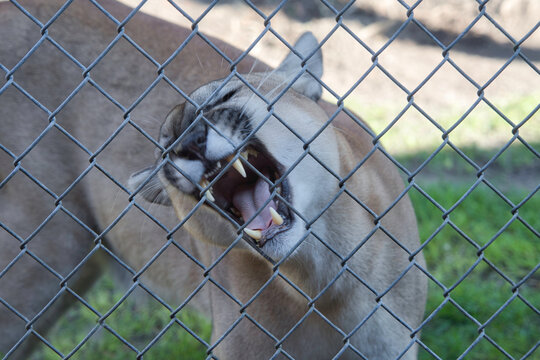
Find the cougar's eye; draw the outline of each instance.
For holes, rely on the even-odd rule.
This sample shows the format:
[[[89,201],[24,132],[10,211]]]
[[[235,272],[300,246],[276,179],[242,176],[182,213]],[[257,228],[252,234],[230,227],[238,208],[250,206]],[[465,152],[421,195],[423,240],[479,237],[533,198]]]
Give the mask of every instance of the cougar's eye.
[[[277,234],[290,228],[292,219],[290,210],[287,205],[290,201],[291,196],[286,178],[282,178],[283,172],[282,166],[262,147],[249,146],[237,156],[231,154],[215,162],[213,166],[204,174],[200,183],[201,191],[197,196],[204,196],[216,206],[218,211],[223,212],[239,225],[245,225],[244,232],[261,247],[270,239]]]

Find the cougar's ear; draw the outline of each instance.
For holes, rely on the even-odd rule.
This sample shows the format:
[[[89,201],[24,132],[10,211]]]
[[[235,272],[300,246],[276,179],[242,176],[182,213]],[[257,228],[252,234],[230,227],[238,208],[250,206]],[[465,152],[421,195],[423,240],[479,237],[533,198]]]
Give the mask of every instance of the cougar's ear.
[[[322,52],[317,48],[319,44],[314,35],[310,32],[306,32],[299,38],[294,46],[295,51],[303,57],[301,58],[292,51],[279,66],[277,70],[283,72],[287,78],[293,79],[302,69],[302,64],[305,60],[305,68],[311,72],[315,76],[320,79],[323,73]],[[314,77],[305,71],[302,76],[293,84],[292,88],[296,91],[316,101],[319,100],[322,94],[322,86]],[[311,55],[309,59],[306,58]]]
[[[130,175],[128,182],[128,189],[132,192],[138,190],[138,194],[142,196],[146,200],[153,203],[170,206],[171,202],[163,185],[155,173],[149,180],[149,178],[155,169],[153,166]]]
[[[174,107],[168,114],[164,122],[161,127],[159,141],[160,145],[166,148],[180,135],[181,129],[181,124],[183,117],[185,102]]]

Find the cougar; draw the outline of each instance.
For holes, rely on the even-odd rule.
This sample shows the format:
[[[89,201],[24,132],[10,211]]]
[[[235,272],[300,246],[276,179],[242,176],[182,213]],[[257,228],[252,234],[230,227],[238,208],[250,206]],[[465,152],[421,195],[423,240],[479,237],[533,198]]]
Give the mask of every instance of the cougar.
[[[249,57],[233,65],[214,50],[208,40],[234,62],[243,52],[222,42],[138,12],[124,27],[121,23],[131,9],[108,0],[99,3],[118,20],[117,24],[92,3],[79,1],[69,5],[48,28],[43,28],[65,1],[25,1],[23,7],[40,21],[39,26],[11,3],[0,3],[0,64],[7,75],[0,85],[0,222],[0,353],[11,358],[26,358],[38,336],[47,339],[47,331],[76,295],[82,297],[110,262],[119,263],[137,285],[153,292],[174,308],[186,301],[212,319],[211,354],[218,359],[294,358],[299,359],[377,359],[415,359],[426,295],[426,279],[414,212],[396,167],[374,144],[366,124],[351,113],[321,100],[322,53],[313,34],[302,35],[282,64],[273,70]]]

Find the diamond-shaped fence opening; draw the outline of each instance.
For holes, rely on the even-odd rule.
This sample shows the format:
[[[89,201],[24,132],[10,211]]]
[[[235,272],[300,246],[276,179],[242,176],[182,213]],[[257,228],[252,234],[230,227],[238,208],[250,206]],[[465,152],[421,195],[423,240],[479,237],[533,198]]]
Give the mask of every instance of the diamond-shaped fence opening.
[[[376,1],[246,1],[102,0],[9,1],[0,2],[0,357],[4,359],[164,359],[355,359],[536,358],[540,350],[539,244],[540,130],[540,62],[538,5],[534,0]]]

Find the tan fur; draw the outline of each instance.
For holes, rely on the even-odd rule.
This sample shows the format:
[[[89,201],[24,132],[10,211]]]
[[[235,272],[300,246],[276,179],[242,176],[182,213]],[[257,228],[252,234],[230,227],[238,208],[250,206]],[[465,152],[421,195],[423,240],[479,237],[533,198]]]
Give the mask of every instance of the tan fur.
[[[70,297],[60,285],[61,281],[32,258],[38,256],[63,278],[69,274],[94,247],[108,247],[131,267],[133,276],[168,242],[167,233],[127,200],[129,196],[102,172],[106,172],[126,188],[130,175],[154,162],[155,146],[129,125],[90,163],[90,156],[54,127],[19,164],[59,197],[90,165],[95,165],[59,203],[20,171],[0,191],[0,221],[24,241],[56,208],[59,212],[32,238],[20,257],[0,280],[0,297],[29,321],[59,292],[64,293],[32,327],[42,335],[65,309]],[[307,312],[313,311],[280,347],[296,359],[330,359],[343,347],[343,338],[319,314],[348,334],[377,306],[381,306],[349,341],[369,359],[393,359],[410,343],[410,332],[383,308],[382,304],[415,330],[423,316],[426,288],[425,276],[414,268],[377,303],[373,294],[347,271],[309,308],[308,301],[279,275],[241,314],[239,306],[209,281],[190,303],[213,318],[212,345],[240,316],[242,320],[212,352],[220,359],[268,359],[276,350],[276,343],[249,320],[254,319],[279,341]],[[179,247],[170,244],[139,279],[171,304],[179,304],[205,279],[204,271],[177,248],[181,247],[208,267],[220,256],[237,231],[213,211],[204,207],[172,236]],[[52,113],[83,79],[81,71],[47,41],[12,77]],[[57,124],[69,132],[93,154],[123,122],[125,114],[88,83],[55,117]],[[117,34],[116,27],[90,3],[75,1],[48,31],[52,37],[87,67]],[[157,76],[157,69],[123,39],[90,73],[91,79],[128,109]],[[378,292],[384,291],[410,263],[407,254],[379,229],[347,263],[347,267]],[[12,86],[0,96],[0,143],[18,157],[48,125],[48,116]],[[269,263],[242,242],[211,271],[209,276],[244,304],[274,275]],[[344,257],[373,229],[373,217],[348,196],[341,196],[312,227]],[[343,177],[372,149],[371,137],[342,113],[311,147]],[[311,297],[316,296],[342,269],[341,261],[317,241],[310,237],[278,271]],[[377,150],[346,184],[347,189],[376,213],[384,212],[404,188],[395,166]],[[165,69],[165,74],[187,94],[229,73],[228,66],[210,46],[196,36]],[[190,31],[140,13],[127,23],[126,34],[161,63],[189,36]],[[11,69],[40,37],[39,29],[11,4],[1,3],[0,8],[0,63]],[[161,122],[172,107],[184,100],[163,81],[129,114],[131,120],[157,139]],[[412,252],[419,247],[415,216],[406,196],[382,218],[381,225]],[[321,109],[308,99],[291,91],[275,106],[279,114],[300,113],[312,120],[313,128],[303,128],[306,134],[315,132],[336,107],[320,102]],[[0,353],[5,353],[26,333],[25,322],[0,303]],[[82,295],[111,258],[100,248],[66,285]],[[0,272],[21,253],[19,240],[0,229]],[[171,230],[179,221],[170,207],[150,204],[137,197],[135,201]],[[45,23],[65,1],[32,1],[23,5]],[[168,191],[180,219],[192,208],[194,200],[169,186]],[[0,150],[0,179],[6,179],[14,169],[13,158]],[[130,10],[109,0],[99,2],[121,20]],[[211,39],[233,59],[241,52],[219,41]],[[32,343],[29,339],[12,357],[25,359]],[[94,244],[94,236],[69,217],[78,218],[103,239]],[[329,196],[339,191],[335,180],[322,189]],[[239,73],[249,72],[253,59],[239,64]],[[403,358],[415,359],[417,350],[413,346]],[[260,91],[267,92],[275,88],[270,81]],[[356,358],[350,349],[341,358]],[[255,71],[265,71],[265,65],[256,65]],[[108,227],[128,208],[116,225]],[[268,138],[277,128],[267,127]],[[421,254],[414,260],[424,267]]]

